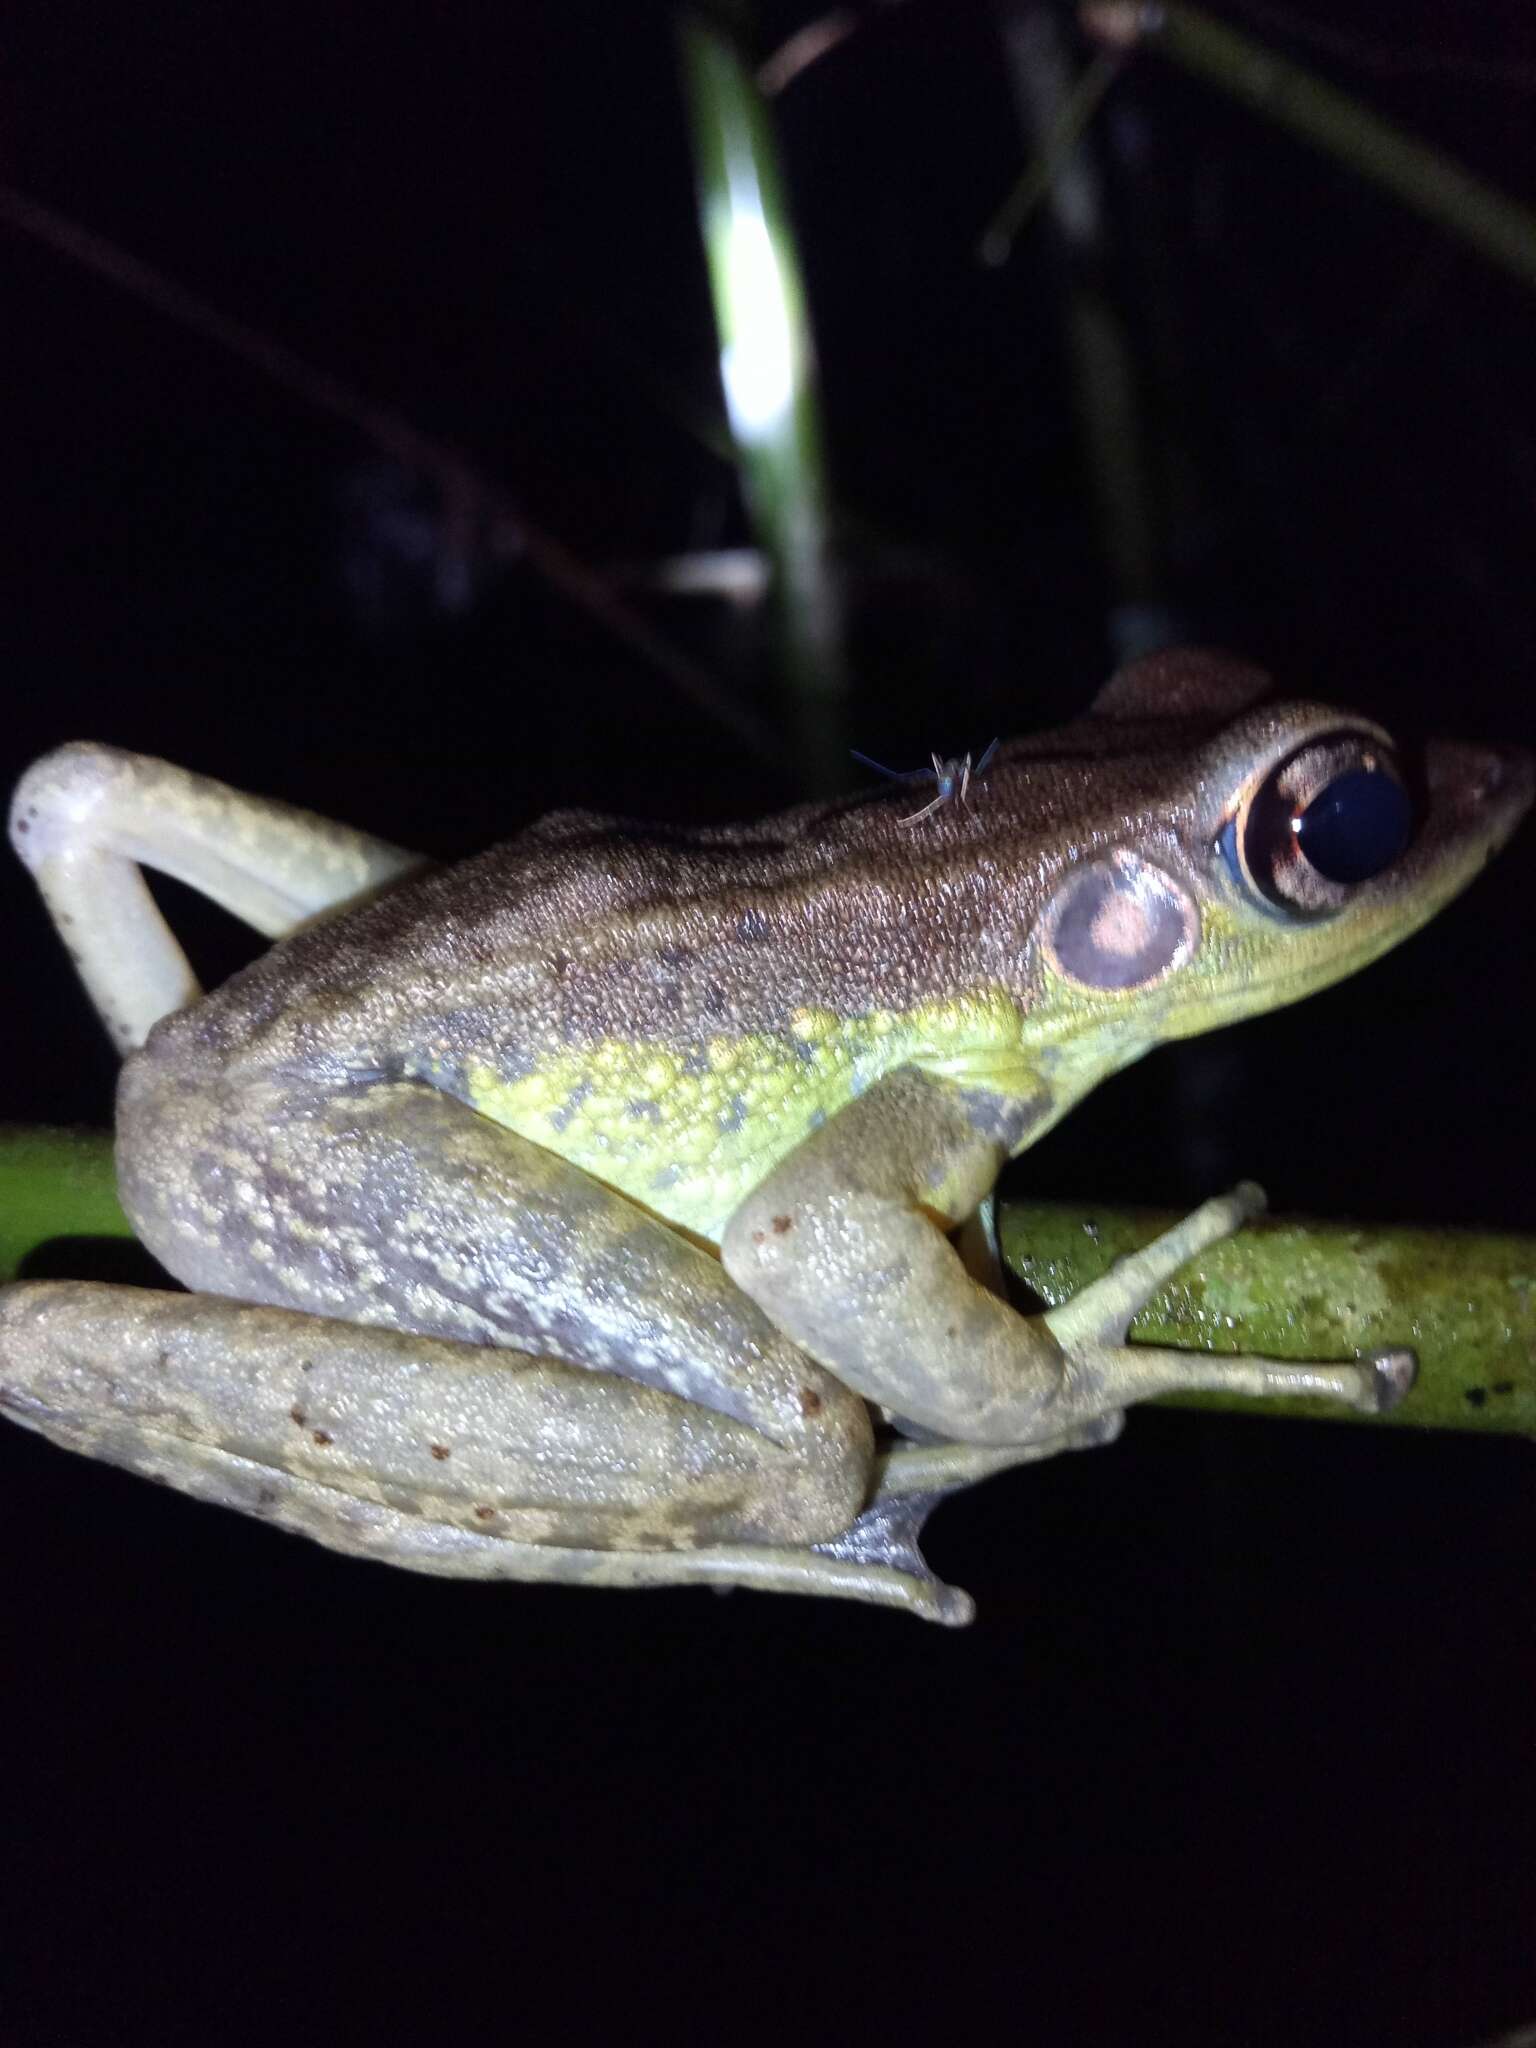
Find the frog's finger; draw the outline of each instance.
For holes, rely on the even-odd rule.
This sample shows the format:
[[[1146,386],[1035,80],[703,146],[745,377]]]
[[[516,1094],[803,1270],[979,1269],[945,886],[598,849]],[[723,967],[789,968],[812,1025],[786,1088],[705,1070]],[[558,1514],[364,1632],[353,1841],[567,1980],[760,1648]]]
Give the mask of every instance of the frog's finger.
[[[1256,1183],[1248,1181],[1209,1201],[1137,1252],[1118,1260],[1109,1271],[1042,1319],[1063,1346],[1079,1342],[1122,1343],[1133,1318],[1188,1260],[1228,1237],[1266,1209],[1266,1196]]]
[[[888,1450],[876,1460],[876,1503],[913,1494],[941,1496],[1016,1467],[1072,1451],[1100,1447],[1116,1440],[1124,1429],[1124,1412],[1112,1409],[1063,1434],[1022,1445],[974,1445],[958,1443],[902,1444]]]

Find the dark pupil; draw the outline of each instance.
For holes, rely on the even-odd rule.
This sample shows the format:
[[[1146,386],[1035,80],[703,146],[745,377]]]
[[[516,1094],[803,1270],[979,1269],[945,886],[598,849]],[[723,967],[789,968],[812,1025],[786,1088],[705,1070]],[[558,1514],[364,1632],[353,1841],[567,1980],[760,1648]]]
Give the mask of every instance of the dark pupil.
[[[1302,814],[1296,832],[1305,858],[1323,877],[1341,884],[1359,883],[1380,873],[1398,857],[1409,839],[1411,815],[1407,792],[1390,774],[1358,768],[1332,780]]]

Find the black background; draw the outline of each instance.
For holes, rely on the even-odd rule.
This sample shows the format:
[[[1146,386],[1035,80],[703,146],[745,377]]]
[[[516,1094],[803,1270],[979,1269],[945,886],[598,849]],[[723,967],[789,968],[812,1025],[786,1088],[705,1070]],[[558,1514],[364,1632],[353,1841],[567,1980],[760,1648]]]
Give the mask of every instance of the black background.
[[[1536,2014],[1531,1453],[1524,1443],[1141,1413],[1115,1450],[1006,1477],[936,1519],[929,1552],[980,1604],[963,1636],[857,1608],[760,1598],[462,1588],[360,1566],[0,1432],[0,1557],[4,1557],[5,2039],[29,2042],[351,2032],[380,2000],[389,2035],[579,2032],[617,2006],[627,2033],[822,2039],[992,2027],[1035,2041],[1474,2043]],[[9,9],[0,99],[4,176],[453,444],[587,561],[610,567],[744,536],[731,474],[677,419],[720,411],[673,41],[664,13],[617,4],[225,10],[161,0],[118,11],[57,0]],[[217,351],[41,246],[2,231],[5,773],[72,736],[138,747],[451,856],[563,803],[676,818],[747,814],[793,794],[768,766],[531,574],[471,562],[472,601],[453,609],[410,553],[442,539],[432,490]],[[1236,643],[1298,687],[1409,726],[1530,742],[1536,492],[1536,310],[1528,290],[1151,56],[1122,77],[1094,134],[1118,235],[1109,282],[1136,334],[1160,337],[1148,401],[1171,491],[1165,593],[1190,636]],[[1024,155],[987,9],[919,0],[880,11],[780,104],[821,356],[834,476],[866,563],[854,640],[859,743],[906,760],[1071,714],[1110,666],[1109,607],[1061,346],[1061,260],[1043,226],[996,272],[971,251]],[[1185,1203],[1250,1173],[1281,1211],[1530,1229],[1529,831],[1441,922],[1350,986],[1119,1076],[1022,1163],[1024,1185],[1096,1199]],[[1514,194],[1536,195],[1536,37],[1519,5],[1464,16],[1357,0],[1330,19],[1380,46],[1448,52],[1424,68],[1296,51]],[[19,869],[4,874],[11,954],[4,1114],[33,1122],[106,1121],[113,1062]],[[647,615],[771,710],[741,626],[676,600]],[[247,957],[247,939],[175,896],[210,979]],[[767,8],[765,47],[809,11]],[[1492,79],[1452,54],[1526,67]]]

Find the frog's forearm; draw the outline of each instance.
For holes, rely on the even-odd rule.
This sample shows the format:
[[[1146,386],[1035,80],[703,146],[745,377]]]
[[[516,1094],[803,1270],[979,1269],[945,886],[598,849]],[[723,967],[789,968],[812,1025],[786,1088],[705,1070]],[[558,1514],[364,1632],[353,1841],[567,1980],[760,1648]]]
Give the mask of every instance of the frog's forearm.
[[[729,1273],[795,1341],[868,1399],[884,1403],[923,1427],[973,1442],[1017,1443],[1026,1439],[1063,1379],[1061,1352],[1042,1325],[1026,1323],[988,1289],[971,1279],[943,1231],[971,1211],[995,1178],[1004,1149],[988,1120],[975,1116],[960,1090],[906,1068],[881,1081],[805,1142],[742,1203],[723,1237],[722,1257]]]

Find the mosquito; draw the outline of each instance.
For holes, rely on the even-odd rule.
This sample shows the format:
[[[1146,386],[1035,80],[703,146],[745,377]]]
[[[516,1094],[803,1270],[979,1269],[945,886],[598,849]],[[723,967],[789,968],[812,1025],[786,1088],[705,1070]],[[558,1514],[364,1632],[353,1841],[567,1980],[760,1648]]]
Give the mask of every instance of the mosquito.
[[[934,799],[917,811],[898,821],[903,824],[914,824],[927,818],[955,799],[967,810],[971,782],[982,777],[998,747],[999,740],[995,737],[975,762],[969,752],[963,757],[946,759],[936,752],[931,755],[931,768],[913,771],[896,771],[855,750],[851,750],[854,759],[892,781],[907,782],[928,780],[930,773],[937,787]]]

